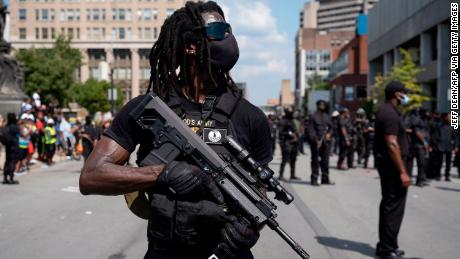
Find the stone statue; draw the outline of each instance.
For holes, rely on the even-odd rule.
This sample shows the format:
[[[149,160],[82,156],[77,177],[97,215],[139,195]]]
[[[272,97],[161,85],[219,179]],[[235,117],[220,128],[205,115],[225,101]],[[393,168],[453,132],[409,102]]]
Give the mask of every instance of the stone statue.
[[[6,21],[7,7],[3,5],[3,1],[0,1],[0,42],[4,41],[4,39],[3,35],[6,25]]]
[[[14,57],[10,55],[11,48],[11,44],[5,41],[4,33],[6,26],[6,17],[8,13],[7,6],[0,0],[0,113],[13,112],[19,112],[22,99],[26,96],[23,91],[23,73],[18,62]]]

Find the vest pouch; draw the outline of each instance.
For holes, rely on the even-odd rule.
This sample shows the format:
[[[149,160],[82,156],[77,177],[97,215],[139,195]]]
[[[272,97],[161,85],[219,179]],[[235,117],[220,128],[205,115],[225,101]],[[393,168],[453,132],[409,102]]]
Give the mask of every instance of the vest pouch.
[[[166,251],[171,249],[174,245],[174,227],[175,201],[166,195],[157,193],[152,193],[150,196],[150,203],[152,210],[152,215],[148,222],[148,232],[149,246],[153,246],[152,248],[157,251]]]

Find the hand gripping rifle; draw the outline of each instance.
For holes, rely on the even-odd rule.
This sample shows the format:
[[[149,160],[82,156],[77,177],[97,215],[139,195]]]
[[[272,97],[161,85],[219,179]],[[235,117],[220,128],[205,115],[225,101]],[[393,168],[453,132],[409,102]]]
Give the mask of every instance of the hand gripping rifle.
[[[282,201],[287,204],[293,201],[292,195],[282,187],[278,181],[273,177],[273,171],[266,167],[262,166],[252,158],[248,152],[230,136],[225,137],[224,144],[229,151],[234,154],[238,161],[234,161],[224,156],[220,156],[186,125],[177,114],[173,111],[155,94],[149,93],[142,101],[129,115],[144,129],[151,132],[153,136],[153,143],[154,149],[140,162],[140,166],[144,166],[171,162],[181,154],[191,158],[203,172],[210,175],[214,179],[224,195],[227,206],[239,215],[245,223],[255,225],[259,230],[266,224],[283,238],[301,258],[306,259],[310,257],[308,253],[280,227],[276,219],[276,206],[257,188],[256,183],[262,183],[270,191],[275,192],[275,199]],[[131,209],[129,198],[129,193],[126,198]],[[142,197],[142,195],[134,195],[134,197]],[[243,169],[243,165],[247,170]]]

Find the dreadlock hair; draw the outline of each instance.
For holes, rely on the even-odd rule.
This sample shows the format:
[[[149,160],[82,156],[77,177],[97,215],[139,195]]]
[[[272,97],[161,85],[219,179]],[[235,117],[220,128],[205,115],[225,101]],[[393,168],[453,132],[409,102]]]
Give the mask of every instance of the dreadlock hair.
[[[196,45],[196,61],[198,65],[198,70],[205,69],[210,76],[213,82],[217,85],[224,85],[233,91],[239,91],[229,73],[219,72],[217,78],[213,78],[211,73],[210,56],[206,36],[204,32],[205,23],[201,15],[203,12],[218,12],[225,19],[223,11],[215,2],[211,1],[205,3],[201,2],[194,2],[188,1],[184,7],[177,10],[168,18],[164,22],[158,39],[152,47],[149,57],[151,72],[150,80],[147,92],[154,91],[161,98],[166,101],[171,90],[175,90],[178,94],[182,94],[181,88],[187,85],[193,84],[192,79],[188,77],[189,69],[185,48],[191,44]]]

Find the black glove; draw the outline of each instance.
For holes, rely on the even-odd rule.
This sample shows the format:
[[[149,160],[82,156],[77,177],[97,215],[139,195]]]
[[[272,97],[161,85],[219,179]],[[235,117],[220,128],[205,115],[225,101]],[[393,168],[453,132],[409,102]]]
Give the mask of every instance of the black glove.
[[[178,196],[184,196],[210,193],[217,203],[222,204],[224,200],[223,196],[212,177],[201,171],[201,169],[184,161],[179,162],[173,161],[166,166],[164,170],[159,176],[157,180],[157,184],[163,184],[167,186]]]
[[[243,252],[249,249],[255,245],[259,237],[259,231],[238,221],[236,217],[230,216],[232,217],[227,216],[228,221],[225,225],[221,232],[221,236],[222,240],[214,251],[214,255],[215,255],[220,259],[225,259],[236,258]]]
[[[206,200],[202,200],[197,202],[178,201],[177,206],[176,220],[179,222],[187,222],[187,224],[201,228],[217,228],[219,229],[223,227],[227,221],[227,218],[225,206]]]

